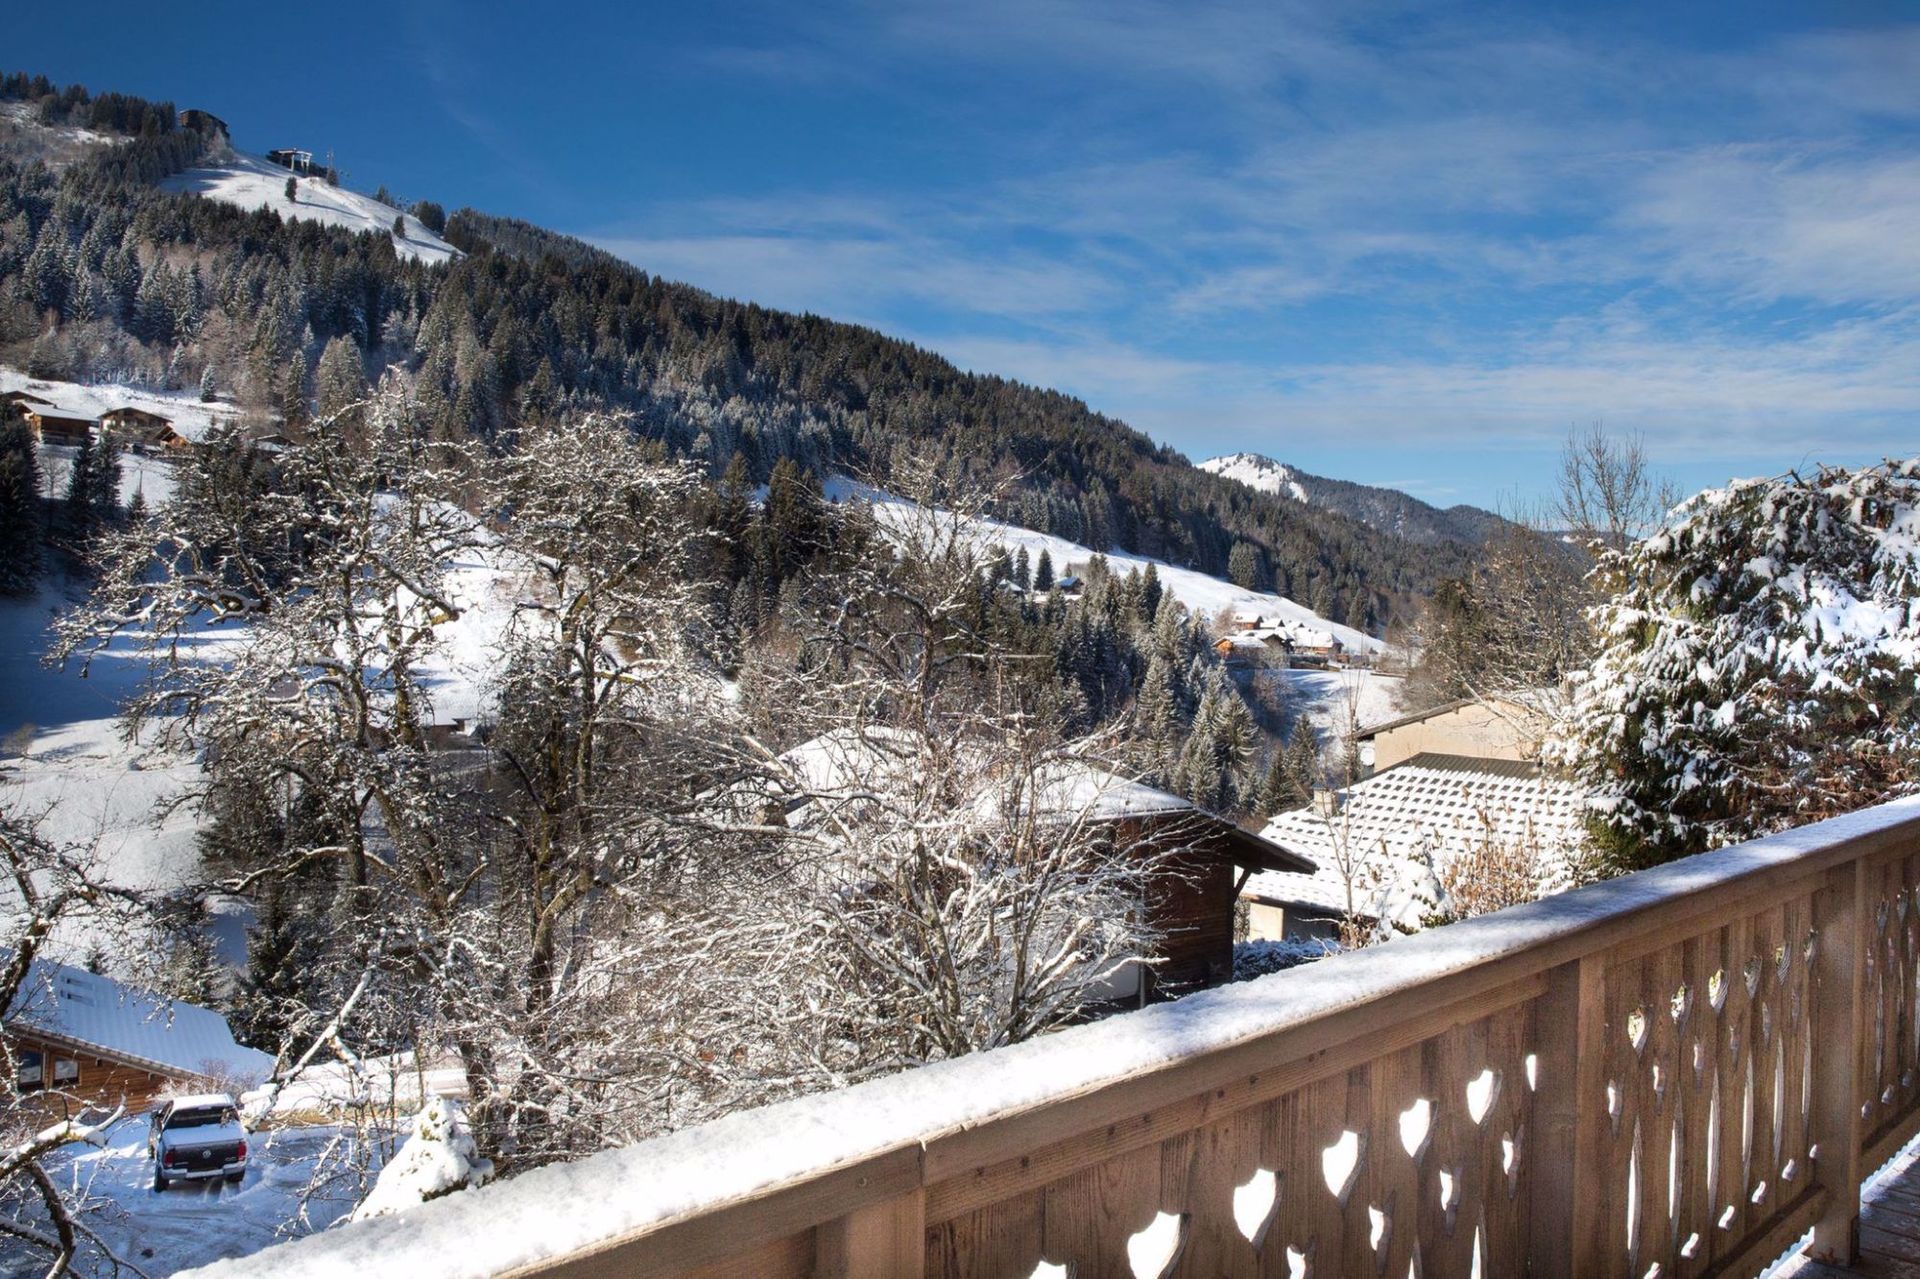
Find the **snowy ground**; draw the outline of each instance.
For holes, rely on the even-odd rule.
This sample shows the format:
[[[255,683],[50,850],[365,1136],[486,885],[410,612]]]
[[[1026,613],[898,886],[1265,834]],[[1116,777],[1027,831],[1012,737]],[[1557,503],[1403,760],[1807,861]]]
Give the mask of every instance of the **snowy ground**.
[[[288,202],[284,190],[290,171],[251,155],[235,152],[231,161],[223,165],[191,169],[161,181],[161,189],[200,195],[247,209],[270,208],[286,218],[314,221],[356,232],[373,232],[390,235],[400,211],[373,198],[327,184],[318,178],[298,178],[295,202]],[[406,238],[393,241],[398,254],[433,264],[459,257],[459,251],[437,236],[410,214],[405,219]]]
[[[1322,735],[1344,735],[1356,726],[1362,728],[1394,718],[1398,713],[1399,700],[1405,680],[1401,677],[1368,670],[1336,670],[1292,669],[1276,674],[1284,681],[1289,705],[1302,709]]]
[[[224,1181],[176,1184],[163,1193],[154,1192],[144,1122],[136,1116],[116,1126],[111,1144],[104,1150],[76,1147],[51,1159],[49,1170],[61,1184],[83,1187],[97,1204],[87,1221],[119,1255],[157,1277],[218,1260],[249,1255],[284,1238],[327,1227],[352,1209],[354,1201],[344,1184],[306,1204],[307,1223],[300,1223],[301,1194],[330,1144],[345,1140],[340,1128],[302,1127],[253,1134],[249,1141],[251,1166],[241,1184],[229,1187]],[[44,1263],[32,1264],[0,1246],[0,1279],[20,1279],[45,1272]]]
[[[1223,612],[1251,611],[1333,633],[1351,652],[1381,653],[1386,645],[1352,628],[1324,619],[1308,608],[1280,595],[1247,590],[1201,572],[1119,550],[1103,553],[1114,571],[1121,575],[1153,564],[1162,585],[1193,612],[1214,617]],[[1080,571],[1095,553],[1090,548],[1056,537],[992,520],[976,519],[971,522],[982,544],[1001,546],[1011,554],[1024,547],[1033,560],[1045,549],[1057,572]],[[870,500],[882,525],[906,520],[911,509],[909,502],[842,477],[831,477],[824,486],[828,496],[835,501]]]

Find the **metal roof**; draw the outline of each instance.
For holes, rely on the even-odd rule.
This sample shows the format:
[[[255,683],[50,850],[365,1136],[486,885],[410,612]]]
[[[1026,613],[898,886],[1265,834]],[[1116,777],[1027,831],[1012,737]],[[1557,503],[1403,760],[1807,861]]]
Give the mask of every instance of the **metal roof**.
[[[119,1059],[161,1074],[177,1076],[219,1075],[249,1082],[265,1080],[274,1066],[273,1056],[236,1043],[226,1018],[214,1010],[160,996],[86,970],[47,960],[36,960],[4,1020],[9,1029]]]

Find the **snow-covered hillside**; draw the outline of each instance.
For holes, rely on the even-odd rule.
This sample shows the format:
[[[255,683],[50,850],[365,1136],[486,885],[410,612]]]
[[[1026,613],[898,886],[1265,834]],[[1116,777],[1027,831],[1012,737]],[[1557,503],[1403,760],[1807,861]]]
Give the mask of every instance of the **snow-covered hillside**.
[[[391,235],[396,217],[402,216],[399,210],[367,196],[332,186],[317,178],[299,178],[295,201],[288,203],[284,190],[290,171],[256,157],[235,151],[230,161],[220,165],[191,169],[161,181],[165,190],[197,194],[248,209],[271,208],[286,218],[315,221],[353,231]],[[399,255],[435,264],[459,256],[459,251],[427,229],[417,218],[405,215],[406,238],[393,240]]]
[[[1225,612],[1256,612],[1268,618],[1330,632],[1351,652],[1380,653],[1385,644],[1352,628],[1329,621],[1304,606],[1279,595],[1248,590],[1203,573],[1116,549],[1103,552],[1112,569],[1121,575],[1153,565],[1164,588],[1194,612],[1213,616]],[[993,520],[977,519],[970,521],[982,545],[999,545],[1012,554],[1024,547],[1033,559],[1046,550],[1057,572],[1079,572],[1096,553],[1083,545]],[[903,499],[867,487],[844,477],[834,477],[824,485],[829,498],[836,501],[861,500],[872,502],[881,525],[896,524],[911,518],[912,505]]]
[[[1285,495],[1304,503],[1309,501],[1307,493],[1289,468],[1262,455],[1250,453],[1237,453],[1205,460],[1197,464],[1198,468],[1229,479],[1238,481],[1257,491]]]

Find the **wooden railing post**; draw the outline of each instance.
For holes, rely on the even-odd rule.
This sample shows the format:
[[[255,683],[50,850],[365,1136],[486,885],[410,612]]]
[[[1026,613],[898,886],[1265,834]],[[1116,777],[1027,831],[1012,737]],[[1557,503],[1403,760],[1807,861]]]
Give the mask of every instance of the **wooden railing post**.
[[[1861,1070],[1863,1037],[1870,1034],[1863,994],[1869,914],[1865,860],[1859,857],[1829,872],[1825,883],[1815,895],[1815,949],[1810,997],[1812,1060],[1810,1127],[1818,1155],[1814,1161],[1817,1183],[1830,1194],[1825,1212],[1815,1224],[1807,1255],[1828,1264],[1851,1265],[1858,1261],[1862,1128]]]
[[[1606,1131],[1604,1060],[1604,958],[1595,954],[1549,970],[1547,992],[1539,1003],[1535,1022],[1538,1087],[1533,1103],[1536,1147],[1531,1176],[1530,1275],[1559,1279],[1602,1273],[1605,1268],[1601,1174],[1606,1165],[1603,1149]]]
[[[925,1189],[915,1189],[899,1196],[862,1206],[837,1219],[822,1223],[816,1231],[817,1279],[919,1279],[924,1273],[925,1246]]]

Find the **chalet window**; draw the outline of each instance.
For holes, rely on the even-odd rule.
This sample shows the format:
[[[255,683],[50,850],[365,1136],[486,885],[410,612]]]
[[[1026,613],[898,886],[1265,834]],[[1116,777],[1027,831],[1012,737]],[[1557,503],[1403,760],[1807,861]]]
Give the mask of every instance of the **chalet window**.
[[[79,1063],[75,1059],[56,1058],[53,1063],[53,1082],[55,1086],[72,1086],[78,1082],[79,1074]]]
[[[44,1086],[42,1053],[26,1049],[16,1055],[17,1069],[16,1081],[18,1089],[23,1092],[37,1091]]]

